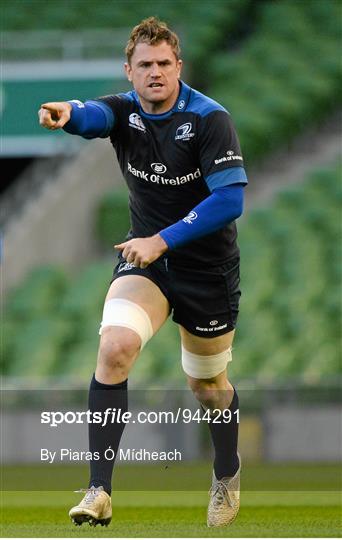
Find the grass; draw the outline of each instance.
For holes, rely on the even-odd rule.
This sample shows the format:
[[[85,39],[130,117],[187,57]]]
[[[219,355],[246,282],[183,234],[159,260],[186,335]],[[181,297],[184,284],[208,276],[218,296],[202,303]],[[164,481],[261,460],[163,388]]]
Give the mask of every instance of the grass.
[[[322,463],[318,464],[306,463],[244,463],[241,481],[243,491],[339,491],[342,487],[342,475],[339,463]],[[121,465],[115,469],[115,485],[117,490],[122,491],[203,491],[207,491],[211,473],[211,461],[206,462],[189,462],[171,463],[166,466],[162,463],[148,464],[129,464]],[[88,476],[88,466],[76,464],[68,465],[40,463],[41,464],[7,465],[2,467],[0,484],[1,490],[20,491],[72,491],[80,487],[84,487],[84,483]]]
[[[207,463],[188,464],[185,472],[184,464],[168,469],[141,465],[118,467],[115,477],[115,484],[122,489],[112,493],[113,519],[108,528],[103,527],[92,528],[87,524],[76,528],[68,518],[68,509],[79,502],[80,496],[71,490],[83,486],[87,471],[84,467],[59,466],[48,468],[36,465],[6,466],[2,468],[1,515],[1,537],[87,537],[91,538],[108,537],[267,537],[339,537],[342,529],[341,496],[341,476],[338,464],[245,464],[242,477],[241,509],[237,519],[230,527],[207,529],[206,522],[207,492],[210,467]],[[135,478],[135,492],[131,489]],[[50,491],[46,491],[45,485],[50,485]],[[68,476],[72,486],[65,480]],[[59,486],[64,483],[63,492]]]
[[[206,514],[207,494],[202,492],[113,492],[113,520],[108,528],[92,528],[87,525],[77,528],[70,523],[67,513],[69,507],[78,502],[80,495],[67,492],[39,492],[2,492],[1,517],[1,537],[87,537],[91,538],[104,537],[270,537],[338,537],[341,533],[340,497],[338,492],[247,492],[242,494],[242,506],[237,520],[228,528],[208,529],[206,525]]]

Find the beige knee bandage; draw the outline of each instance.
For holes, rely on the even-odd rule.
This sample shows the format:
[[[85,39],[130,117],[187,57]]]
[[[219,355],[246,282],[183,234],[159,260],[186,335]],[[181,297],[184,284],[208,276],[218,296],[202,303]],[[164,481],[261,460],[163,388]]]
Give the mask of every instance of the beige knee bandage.
[[[232,357],[231,348],[228,349],[216,355],[208,355],[208,356],[193,354],[182,347],[182,366],[185,373],[190,376],[197,379],[207,379],[215,377],[220,373],[225,370],[228,362],[232,361]]]
[[[137,304],[128,300],[121,298],[115,298],[105,302],[102,320],[99,332],[100,336],[104,327],[113,326],[117,326],[129,328],[138,334],[141,339],[141,350],[153,335],[153,330],[150,318],[144,309]]]

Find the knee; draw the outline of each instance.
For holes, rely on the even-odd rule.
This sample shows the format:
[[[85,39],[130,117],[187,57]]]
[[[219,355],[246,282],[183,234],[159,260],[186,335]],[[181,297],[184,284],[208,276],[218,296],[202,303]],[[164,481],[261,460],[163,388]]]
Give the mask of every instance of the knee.
[[[222,390],[219,389],[215,382],[208,380],[200,380],[192,379],[190,382],[190,387],[198,401],[207,408],[212,410],[216,408],[220,408],[221,402],[222,401],[221,396]]]
[[[120,378],[127,378],[129,370],[140,350],[140,338],[131,332],[127,334],[126,330],[121,328],[116,328],[114,329],[109,327],[103,329],[100,344],[98,358],[98,366],[113,374],[120,375]]]

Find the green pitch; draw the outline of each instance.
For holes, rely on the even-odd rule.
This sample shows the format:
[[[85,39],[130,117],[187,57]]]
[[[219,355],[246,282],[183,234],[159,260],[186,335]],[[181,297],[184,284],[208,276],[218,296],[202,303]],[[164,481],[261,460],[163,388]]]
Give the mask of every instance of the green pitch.
[[[338,488],[340,481],[339,469],[336,465],[318,466],[302,466],[311,477],[321,481],[312,489],[300,483],[296,489],[292,481],[292,489],[279,482],[280,478],[276,474],[276,465],[270,465],[268,475],[263,467],[264,488],[257,482],[258,490],[246,481],[241,496],[241,509],[237,519],[230,527],[208,529],[206,525],[206,511],[208,494],[202,490],[190,491],[151,490],[147,491],[117,491],[112,493],[113,509],[113,519],[108,528],[98,526],[93,528],[86,524],[76,528],[68,518],[68,509],[80,501],[80,495],[69,491],[1,491],[1,536],[6,537],[197,537],[340,537],[342,528],[341,498]],[[243,478],[257,476],[260,468],[256,466],[247,466]],[[290,465],[282,468],[283,473],[287,472],[288,477],[296,477],[296,467]],[[13,468],[10,475],[14,482],[15,474],[25,476],[21,467]],[[277,485],[270,489],[269,480],[272,476]],[[207,464],[203,468],[205,476],[208,476]],[[32,481],[30,485],[37,489],[37,482]],[[145,466],[140,466],[141,474]]]
[[[108,528],[102,527],[91,528],[88,524],[78,528],[71,524],[67,514],[68,508],[79,501],[79,495],[62,492],[3,492],[1,528],[2,536],[10,537],[243,537],[338,537],[341,533],[341,518],[338,494],[331,492],[320,492],[316,493],[298,492],[291,493],[250,492],[243,494],[242,507],[236,521],[228,528],[208,529],[205,525],[207,494],[200,492],[180,492],[176,493],[160,492],[122,492],[113,494],[113,519]]]

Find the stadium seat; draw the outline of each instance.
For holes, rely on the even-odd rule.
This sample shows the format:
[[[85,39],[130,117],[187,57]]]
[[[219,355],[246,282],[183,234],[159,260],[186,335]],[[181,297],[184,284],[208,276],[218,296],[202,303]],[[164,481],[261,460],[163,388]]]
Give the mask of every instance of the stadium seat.
[[[8,317],[19,320],[29,320],[33,317],[42,316],[49,313],[56,308],[67,286],[68,280],[65,272],[58,268],[52,267],[41,267],[31,272],[19,287],[10,293],[6,306],[6,313]]]
[[[16,334],[12,350],[12,361],[8,368],[8,375],[24,377],[29,379],[46,376],[53,376],[63,373],[63,366],[65,357],[64,350],[69,344],[72,337],[69,326],[66,321],[51,317],[49,318],[44,317],[43,319],[34,319],[28,323]]]

